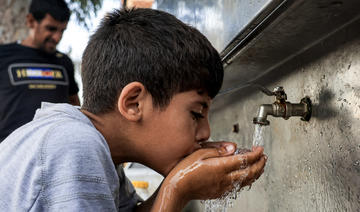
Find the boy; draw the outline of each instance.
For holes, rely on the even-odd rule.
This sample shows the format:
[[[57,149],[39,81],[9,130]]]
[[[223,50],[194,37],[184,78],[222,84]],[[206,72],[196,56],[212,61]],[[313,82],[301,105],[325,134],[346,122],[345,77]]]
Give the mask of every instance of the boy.
[[[249,185],[262,174],[266,159],[262,147],[254,148],[252,152],[241,155],[233,155],[236,146],[229,142],[206,142],[210,135],[208,113],[211,100],[220,89],[223,77],[222,65],[218,54],[205,37],[195,29],[186,25],[171,15],[164,12],[148,9],[115,11],[104,18],[99,28],[91,38],[83,54],[82,71],[84,90],[84,103],[81,110],[67,104],[44,104],[37,112],[33,121],[17,130],[0,145],[0,209],[18,211],[22,210],[89,211],[180,211],[191,199],[204,199],[220,197],[223,193],[232,189],[236,184]],[[155,194],[146,201],[141,202],[121,171],[117,174],[115,166],[128,161],[142,163],[163,175],[165,179]]]

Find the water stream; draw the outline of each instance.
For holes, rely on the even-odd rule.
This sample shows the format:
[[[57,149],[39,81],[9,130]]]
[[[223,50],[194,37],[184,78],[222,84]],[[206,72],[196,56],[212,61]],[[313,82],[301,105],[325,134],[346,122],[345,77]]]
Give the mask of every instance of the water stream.
[[[227,212],[227,208],[232,208],[236,199],[239,197],[240,193],[245,188],[240,188],[241,182],[235,185],[233,190],[224,194],[221,198],[215,199],[211,199],[203,201],[202,202],[204,205],[204,211],[207,212]],[[253,141],[252,145],[255,146],[264,146],[265,134],[265,130],[266,126],[256,124],[253,136]],[[239,149],[234,153],[237,154],[241,154],[245,153],[244,149]],[[248,191],[251,187],[249,186]]]
[[[255,128],[253,136],[253,146],[262,146],[264,147],[265,134],[265,130],[267,126],[257,124],[256,123]]]

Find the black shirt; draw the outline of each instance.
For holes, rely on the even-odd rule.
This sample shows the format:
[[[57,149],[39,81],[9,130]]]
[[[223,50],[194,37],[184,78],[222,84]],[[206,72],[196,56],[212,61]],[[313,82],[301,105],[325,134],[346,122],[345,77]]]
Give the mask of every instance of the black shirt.
[[[6,138],[15,129],[32,120],[36,110],[40,106],[43,101],[55,103],[64,103],[69,101],[69,96],[77,94],[78,87],[74,79],[74,67],[70,58],[58,51],[53,54],[49,54],[41,50],[28,47],[15,43],[0,45],[0,142]]]

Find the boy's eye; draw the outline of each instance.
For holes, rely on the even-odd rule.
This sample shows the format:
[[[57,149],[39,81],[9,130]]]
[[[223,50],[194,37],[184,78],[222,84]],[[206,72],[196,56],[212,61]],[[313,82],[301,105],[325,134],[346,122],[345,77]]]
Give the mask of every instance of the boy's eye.
[[[204,116],[200,113],[192,111],[191,112],[193,119],[197,121],[198,120],[204,118]]]

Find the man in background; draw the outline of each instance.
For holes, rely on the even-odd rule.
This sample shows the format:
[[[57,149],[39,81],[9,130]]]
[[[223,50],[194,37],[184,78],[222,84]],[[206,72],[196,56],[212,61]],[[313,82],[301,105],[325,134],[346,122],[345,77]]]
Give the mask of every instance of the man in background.
[[[0,46],[0,142],[6,138],[12,131],[32,120],[36,110],[40,106],[42,101],[57,103],[70,103],[74,105],[80,105],[79,99],[77,94],[79,89],[74,79],[74,67],[70,58],[64,54],[56,50],[57,45],[61,39],[70,17],[70,11],[64,0],[32,0],[26,20],[27,27],[29,28],[29,33],[25,40]]]

